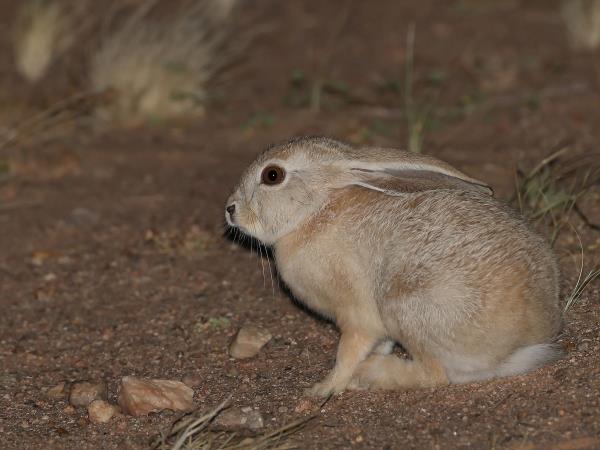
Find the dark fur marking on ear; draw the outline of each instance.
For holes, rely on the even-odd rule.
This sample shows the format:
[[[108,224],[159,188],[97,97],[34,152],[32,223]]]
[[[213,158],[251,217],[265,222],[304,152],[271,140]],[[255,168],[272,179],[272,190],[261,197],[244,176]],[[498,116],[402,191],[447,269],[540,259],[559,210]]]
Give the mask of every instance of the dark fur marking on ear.
[[[381,174],[381,177],[376,177],[367,176],[360,181],[362,186],[391,194],[396,193],[407,193],[447,189],[483,192],[493,195],[493,190],[487,185],[469,180],[465,180],[454,176],[431,170],[407,169],[388,169],[377,170],[362,168],[352,168],[349,170],[360,172],[367,174]]]

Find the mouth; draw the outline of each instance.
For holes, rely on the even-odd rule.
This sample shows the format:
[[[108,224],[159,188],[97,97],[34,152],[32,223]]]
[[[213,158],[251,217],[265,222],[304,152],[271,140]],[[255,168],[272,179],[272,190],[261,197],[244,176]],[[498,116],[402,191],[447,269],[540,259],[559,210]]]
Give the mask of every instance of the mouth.
[[[225,208],[225,219],[228,226],[249,236],[253,237],[256,235],[253,231],[258,224],[254,217],[254,213],[248,207],[241,211],[238,202],[233,202]]]
[[[226,222],[229,227],[234,230],[238,230],[245,234],[250,235],[252,234],[243,226],[235,222],[233,217],[232,216],[229,212],[226,212],[225,215]]]

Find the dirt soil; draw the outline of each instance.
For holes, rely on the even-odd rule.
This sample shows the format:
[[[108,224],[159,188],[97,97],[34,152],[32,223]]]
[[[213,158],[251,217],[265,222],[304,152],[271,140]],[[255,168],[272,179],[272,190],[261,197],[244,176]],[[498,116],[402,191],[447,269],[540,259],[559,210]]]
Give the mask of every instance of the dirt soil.
[[[125,375],[180,380],[185,376],[197,378],[194,400],[200,409],[213,407],[231,394],[233,405],[258,408],[269,430],[318,411],[320,415],[293,438],[299,448],[508,449],[600,449],[600,284],[593,283],[567,316],[562,341],[567,357],[527,375],[472,384],[402,392],[347,392],[333,396],[322,409],[319,400],[303,398],[303,390],[324,376],[333,365],[338,334],[334,326],[317,319],[295,305],[270,277],[267,259],[224,238],[223,204],[245,166],[269,143],[308,133],[331,135],[354,143],[406,146],[407,122],[397,111],[404,105],[398,87],[404,75],[408,24],[415,23],[414,101],[436,116],[425,132],[423,151],[446,160],[468,173],[493,184],[498,197],[508,198],[513,189],[515,166],[530,167],[567,141],[575,154],[597,151],[600,140],[600,53],[573,53],[569,48],[555,1],[475,1],[369,2],[256,0],[245,6],[269,26],[252,44],[203,120],[166,123],[90,136],[75,134],[8,154],[15,173],[0,183],[0,449],[146,449],[159,430],[166,430],[177,415],[171,411],[138,418],[124,416],[104,425],[90,424],[85,408],[69,409],[65,401],[48,399],[44,391],[62,381],[106,380],[111,401],[115,401],[119,380]],[[256,358],[240,361],[228,357],[227,346],[242,324],[261,325],[275,336]],[[567,295],[577,279],[579,244],[569,229],[557,245]],[[588,265],[599,264],[600,234],[572,216],[583,243]],[[310,112],[305,94],[318,78],[328,83],[319,112]],[[594,190],[582,205],[589,219],[600,224],[600,190]]]

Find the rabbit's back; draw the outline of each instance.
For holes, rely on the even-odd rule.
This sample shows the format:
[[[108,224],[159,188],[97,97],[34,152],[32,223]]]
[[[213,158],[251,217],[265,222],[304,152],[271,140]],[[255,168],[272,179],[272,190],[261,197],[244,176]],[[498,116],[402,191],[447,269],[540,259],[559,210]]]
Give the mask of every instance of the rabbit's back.
[[[357,188],[344,195],[343,203],[348,206],[340,235],[357,236],[357,249],[373,284],[374,297],[389,335],[402,342],[417,342],[438,348],[442,359],[445,352],[450,352],[455,362],[457,352],[465,355],[461,365],[481,366],[481,370],[505,356],[506,348],[514,350],[528,343],[547,342],[560,328],[559,295],[559,274],[555,258],[548,244],[509,206],[483,194],[446,190],[390,197]],[[482,360],[479,355],[489,352],[489,361]],[[467,362],[472,354],[478,355],[472,362]],[[502,349],[497,355],[490,348]]]

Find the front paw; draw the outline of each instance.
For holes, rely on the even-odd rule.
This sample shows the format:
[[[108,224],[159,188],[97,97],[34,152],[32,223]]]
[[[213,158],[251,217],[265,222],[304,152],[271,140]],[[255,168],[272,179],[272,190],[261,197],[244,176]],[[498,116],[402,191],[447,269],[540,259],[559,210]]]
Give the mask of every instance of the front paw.
[[[346,388],[346,383],[335,383],[334,381],[326,379],[313,385],[313,386],[305,390],[304,393],[306,396],[317,397],[327,397],[330,395],[341,392]]]

